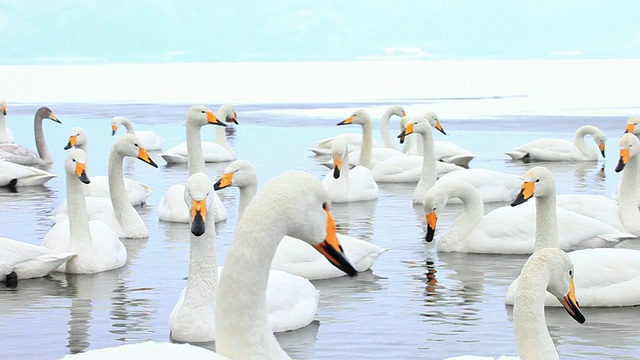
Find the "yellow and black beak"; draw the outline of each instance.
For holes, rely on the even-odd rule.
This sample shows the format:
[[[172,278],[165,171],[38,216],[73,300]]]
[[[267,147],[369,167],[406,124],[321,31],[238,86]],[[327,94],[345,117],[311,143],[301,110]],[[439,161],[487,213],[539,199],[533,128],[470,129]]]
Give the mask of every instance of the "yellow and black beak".
[[[405,117],[406,116],[406,112],[403,110],[401,114],[401,117]]]
[[[631,123],[626,125],[625,133],[631,133],[633,134],[635,130],[635,124],[633,123]]]
[[[69,138],[67,145],[64,148],[64,150],[67,150],[75,146],[76,146],[77,142],[77,135],[71,135]]]
[[[353,115],[348,118],[342,121],[337,124],[338,126],[343,125],[352,124],[354,116]]]
[[[437,121],[436,122],[435,128],[443,134],[446,135],[446,133],[443,128],[439,120]]]
[[[408,124],[407,124],[402,132],[397,136],[400,140],[400,143],[403,144],[406,136],[412,134],[414,131],[414,124],[412,123]]]
[[[206,113],[208,123],[220,126],[226,127],[226,124],[218,120],[214,113],[212,111],[208,110]]]
[[[238,125],[237,119],[237,115],[235,111],[234,110],[233,115],[231,118],[231,122],[236,123],[234,124]]]
[[[156,163],[151,159],[147,151],[143,147],[139,147],[138,155],[137,158],[147,163],[156,168],[158,167]]]
[[[604,159],[605,156],[606,158],[605,153],[605,143],[600,143],[599,145],[599,149]]]
[[[232,184],[234,173],[227,173],[222,175],[222,176],[213,186],[215,191],[231,186]]]
[[[433,211],[426,215],[427,231],[425,238],[426,243],[427,242],[431,242],[434,238],[437,220],[437,216],[435,212]]]
[[[116,124],[112,124],[111,126],[112,132],[112,136],[114,136],[116,134],[118,127]]]
[[[53,112],[51,112],[49,116],[49,119],[53,120],[53,121],[61,124],[61,121],[55,116]]]
[[[586,319],[580,310],[579,305],[576,299],[575,292],[575,286],[574,281],[575,280],[571,279],[570,284],[570,288],[568,294],[560,300],[561,303],[570,316],[580,324],[585,323]]]
[[[519,205],[525,202],[529,199],[534,195],[535,182],[531,181],[525,181],[522,186],[520,191],[516,198],[511,204],[512,207],[515,206]]]
[[[200,201],[192,200],[191,209],[191,233],[196,236],[201,236],[205,231],[205,224],[207,212],[206,198]]]
[[[618,163],[615,169],[615,172],[619,172],[623,170],[625,166],[628,162],[630,158],[630,152],[629,148],[625,148],[620,150],[620,158]]]
[[[336,232],[336,224],[328,208],[324,208],[327,216],[326,235],[325,241],[312,246],[326,258],[337,268],[352,277],[357,275],[357,271],[350,263],[346,257],[337,237]]]
[[[340,172],[343,165],[343,163],[342,159],[338,157],[334,157],[333,161],[334,163],[334,170],[333,175],[334,179],[338,179],[340,176]]]
[[[75,173],[78,177],[83,183],[87,184],[91,183],[86,173],[86,165],[87,164],[76,161],[75,164]]]
[[[5,115],[6,117],[7,113],[6,109],[7,109],[6,105],[2,105],[1,108],[1,110],[4,116]]]

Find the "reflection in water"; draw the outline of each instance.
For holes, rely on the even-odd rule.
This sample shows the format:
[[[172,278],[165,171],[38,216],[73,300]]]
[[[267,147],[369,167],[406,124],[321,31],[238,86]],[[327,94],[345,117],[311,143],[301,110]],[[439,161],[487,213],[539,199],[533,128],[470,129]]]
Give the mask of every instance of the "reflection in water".
[[[375,199],[371,201],[366,201],[343,203],[336,203],[332,204],[331,211],[336,223],[338,233],[344,233],[362,240],[371,241],[373,235],[374,211],[377,203]]]

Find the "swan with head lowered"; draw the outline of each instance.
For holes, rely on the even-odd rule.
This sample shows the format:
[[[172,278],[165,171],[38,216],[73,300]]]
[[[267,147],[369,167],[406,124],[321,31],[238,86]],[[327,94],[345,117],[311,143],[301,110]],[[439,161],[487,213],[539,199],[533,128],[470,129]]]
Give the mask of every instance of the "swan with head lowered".
[[[130,203],[126,190],[123,174],[123,165],[124,157],[130,157],[139,159],[154,167],[158,167],[143,147],[139,146],[139,141],[135,135],[126,134],[115,140],[109,155],[108,174],[109,199],[93,197],[88,204],[92,211],[88,215],[91,220],[100,220],[108,224],[121,238],[148,238],[148,232],[143,220],[135,209]],[[67,199],[67,207],[62,206],[54,219],[56,223],[66,220],[69,213],[69,199]]]
[[[513,323],[518,359],[539,359],[550,360],[559,359],[559,355],[546,325],[544,308],[545,300],[545,294],[550,294],[558,303],[562,305],[570,316],[580,324],[584,323],[586,319],[582,313],[575,294],[580,294],[580,303],[583,303],[582,293],[576,290],[576,284],[579,284],[579,279],[574,280],[578,273],[578,268],[574,272],[574,267],[568,255],[559,249],[548,248],[539,250],[531,255],[523,267],[520,276],[521,282],[517,287],[513,312]],[[488,359],[484,357],[461,356],[449,358],[446,360],[481,359]],[[500,359],[517,359],[513,357],[500,357]]]
[[[589,307],[634,306],[640,305],[640,250],[617,248],[607,248],[605,249],[587,249],[570,252],[569,255],[580,275],[577,275],[577,290],[581,297],[581,305]],[[532,197],[536,198],[536,248],[558,248],[558,221],[553,203],[555,196],[555,183],[553,175],[549,170],[543,167],[535,167],[526,172],[522,190],[513,205],[519,205]],[[617,171],[624,169],[624,177],[637,183],[637,172],[638,168],[636,155],[640,152],[640,141],[629,133],[621,138],[621,158]],[[509,288],[505,301],[508,304],[514,304],[515,292],[519,280],[517,278]],[[640,210],[632,202],[625,211],[631,216],[640,218]],[[557,306],[561,305],[552,297],[547,295],[546,306]]]
[[[287,235],[297,238],[312,246],[323,255],[335,266],[350,276],[355,276],[357,272],[344,255],[336,235],[336,226],[329,210],[330,200],[326,191],[320,182],[312,175],[296,171],[288,171],[272,179],[250,203],[238,224],[235,237],[230,246],[220,278],[216,306],[216,347],[217,353],[232,359],[290,359],[278,343],[271,330],[267,314],[267,282],[273,257],[282,238]]]
[[[13,143],[14,139],[13,132],[6,125],[7,105],[5,101],[0,101],[0,143]]]
[[[43,119],[49,119],[57,123],[61,123],[51,110],[46,107],[40,107],[37,111],[34,117],[34,127],[35,141],[38,153],[37,154],[30,149],[22,145],[10,143],[0,144],[0,158],[17,164],[33,166],[47,166],[53,164],[53,159],[49,152],[44,135],[43,128]]]
[[[39,186],[44,184],[56,176],[46,171],[33,167],[21,165],[0,159],[0,187],[7,187],[15,191],[17,187],[30,186]]]
[[[200,132],[203,126],[212,124],[221,127],[227,126],[217,118],[215,114],[204,105],[194,105],[188,109],[186,117],[186,124],[187,154],[189,175],[193,175],[197,172],[205,172],[205,160],[203,156],[203,145]],[[170,187],[158,204],[158,218],[163,221],[189,223],[190,219],[189,210],[184,201],[184,184],[175,184]],[[215,203],[213,214],[215,220],[220,221],[225,220],[227,216],[226,210],[221,200],[217,194],[213,194]]]
[[[285,236],[275,252],[271,268],[304,277],[310,280],[325,279],[344,276],[344,273],[326,261],[322,255],[297,239],[289,236]],[[245,210],[257,192],[257,175],[252,164],[245,160],[237,160],[228,165],[221,177],[213,186],[217,190],[233,186],[238,187],[240,191],[238,211],[238,223],[242,218]],[[379,256],[387,250],[366,241],[342,234],[336,234],[346,254],[357,271],[365,271],[371,268]]]
[[[332,202],[337,203],[363,201],[377,199],[379,191],[376,183],[370,170],[364,166],[358,165],[351,169],[349,167],[349,157],[347,145],[342,139],[338,139],[333,142],[332,149],[332,154],[334,166],[333,170],[328,172],[323,179],[322,182],[329,193]]]
[[[113,117],[111,123],[112,132],[112,136],[115,135],[120,125],[124,126],[129,134],[136,135],[140,141],[140,145],[149,151],[157,150],[161,150],[162,146],[164,143],[164,139],[152,131],[136,131],[134,125],[128,118],[124,117]]]
[[[44,237],[42,245],[59,252],[71,252],[77,254],[66,263],[62,265],[56,270],[69,273],[84,274],[95,273],[115,269],[125,265],[127,258],[127,251],[115,232],[109,226],[102,222],[94,220],[89,220],[86,209],[85,197],[81,188],[85,184],[90,182],[86,172],[86,154],[81,149],[70,149],[64,165],[66,174],[67,194],[67,199],[69,206],[69,220],[55,224]]]
[[[525,162],[536,161],[598,161],[598,154],[585,143],[585,135],[590,135],[598,147],[603,157],[605,156],[605,149],[606,137],[602,131],[594,126],[586,125],[579,128],[575,133],[573,142],[563,139],[547,138],[543,138],[521,145],[506,153],[513,160],[521,160]]]
[[[222,105],[218,111],[218,115],[213,117],[217,120],[213,124],[222,126],[216,129],[216,142],[202,142],[200,139],[199,127],[198,130],[198,136],[200,143],[200,149],[201,157],[203,162],[223,162],[235,160],[235,154],[226,140],[223,127],[227,127],[224,123],[218,120],[231,118],[235,124],[238,124],[236,117],[236,113],[230,105]],[[187,163],[191,161],[189,154],[189,131],[187,131],[187,141],[173,147],[163,153],[159,154],[168,164],[178,163]]]

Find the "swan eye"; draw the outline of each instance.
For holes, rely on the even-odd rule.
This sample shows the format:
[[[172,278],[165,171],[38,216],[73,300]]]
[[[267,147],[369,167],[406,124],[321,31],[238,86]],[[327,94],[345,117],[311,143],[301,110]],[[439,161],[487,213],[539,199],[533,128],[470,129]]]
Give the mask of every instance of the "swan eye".
[[[436,207],[435,207],[431,210],[435,212],[436,211]]]
[[[573,277],[573,271],[571,270],[569,270],[569,273],[570,277]]]
[[[200,111],[204,114],[207,112],[203,110],[204,111]]]
[[[327,203],[324,203],[322,204],[323,210],[327,210],[328,208],[328,207]]]
[[[71,160],[75,163],[77,161],[74,159]]]
[[[537,184],[540,180],[541,179],[536,179],[535,183],[536,182]]]
[[[138,145],[139,144],[135,143],[134,146],[138,147]]]

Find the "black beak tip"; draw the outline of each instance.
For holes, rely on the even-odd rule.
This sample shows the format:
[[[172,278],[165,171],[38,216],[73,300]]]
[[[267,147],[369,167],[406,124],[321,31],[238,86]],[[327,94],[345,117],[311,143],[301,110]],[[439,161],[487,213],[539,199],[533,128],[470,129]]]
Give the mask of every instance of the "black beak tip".
[[[90,182],[90,180],[87,175],[85,171],[82,171],[82,172],[79,178],[84,184],[89,184]]]
[[[603,150],[601,150],[601,153],[604,159],[606,156],[605,155],[605,151]]]
[[[64,150],[67,150],[73,147],[71,143],[69,142],[64,148]]]
[[[193,222],[191,226],[191,230],[192,234],[198,237],[204,234],[205,230],[204,222],[200,221],[198,222]]]
[[[338,179],[340,176],[340,169],[338,167],[334,167],[333,175],[334,179]]]
[[[156,168],[158,168],[158,166],[149,156],[148,161],[143,159],[140,159],[143,161]]]
[[[625,165],[625,164],[621,157],[615,169],[615,172],[618,173],[624,169]]]
[[[214,191],[217,191],[221,189],[221,180],[218,180],[213,186]]]
[[[112,130],[112,135],[113,137],[116,133],[116,131]]]
[[[529,200],[524,198],[524,195],[521,191],[514,200],[510,205],[510,206],[514,207],[523,203],[527,201],[527,200]]]
[[[433,241],[435,233],[435,228],[430,227],[432,226],[427,226],[427,232],[425,236],[425,241],[429,243]]]

